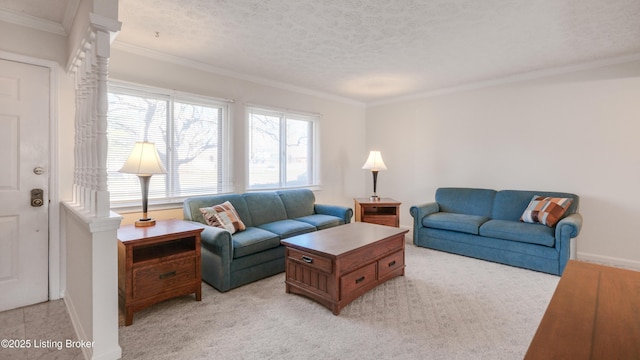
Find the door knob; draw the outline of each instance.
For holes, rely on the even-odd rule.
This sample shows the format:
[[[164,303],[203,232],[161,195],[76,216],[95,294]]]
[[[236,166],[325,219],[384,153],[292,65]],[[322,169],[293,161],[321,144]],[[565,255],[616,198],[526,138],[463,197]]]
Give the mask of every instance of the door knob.
[[[33,169],[33,172],[37,175],[42,175],[45,171],[45,169],[41,167],[37,167]]]
[[[41,189],[32,189],[31,192],[31,206],[34,207],[39,207],[43,206],[44,203],[43,196],[44,191]]]

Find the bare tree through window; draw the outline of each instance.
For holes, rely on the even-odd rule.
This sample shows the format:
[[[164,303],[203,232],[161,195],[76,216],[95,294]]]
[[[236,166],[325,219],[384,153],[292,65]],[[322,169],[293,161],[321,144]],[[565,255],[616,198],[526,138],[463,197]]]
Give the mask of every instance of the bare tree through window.
[[[109,145],[108,160],[109,186],[112,200],[134,200],[140,197],[137,178],[118,172],[136,141],[153,141],[168,172],[165,176],[154,176],[150,185],[150,198],[168,198],[220,192],[222,180],[221,145],[224,106],[185,101],[178,101],[169,96],[150,96],[149,94],[111,91],[109,95],[108,132]]]

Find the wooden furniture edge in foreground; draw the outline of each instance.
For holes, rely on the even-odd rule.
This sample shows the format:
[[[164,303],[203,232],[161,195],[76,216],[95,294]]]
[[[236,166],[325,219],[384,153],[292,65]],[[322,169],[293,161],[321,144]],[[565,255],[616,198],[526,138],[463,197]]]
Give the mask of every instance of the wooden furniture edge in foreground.
[[[640,272],[578,261],[570,260],[566,267],[548,307],[525,356],[525,360],[550,359],[640,359]]]

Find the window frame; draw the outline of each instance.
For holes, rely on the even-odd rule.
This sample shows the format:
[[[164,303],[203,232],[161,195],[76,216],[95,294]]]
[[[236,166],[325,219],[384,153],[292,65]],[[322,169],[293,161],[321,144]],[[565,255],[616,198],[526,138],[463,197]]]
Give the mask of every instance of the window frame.
[[[289,110],[260,105],[247,104],[245,108],[246,116],[246,134],[245,139],[246,143],[245,174],[245,187],[247,191],[267,191],[298,188],[306,188],[314,190],[319,190],[321,185],[320,162],[320,143],[319,139],[321,115],[316,113]],[[251,140],[251,117],[253,113],[275,117],[279,117],[279,176],[277,186],[256,186],[251,184],[251,164],[252,158],[251,149],[252,145]],[[287,140],[286,136],[287,132],[287,120],[308,121],[310,125],[310,135],[308,141],[308,150],[310,154],[309,158],[311,163],[307,164],[307,168],[311,175],[307,184],[287,186]]]
[[[231,104],[233,100],[206,96],[117,80],[110,80],[108,86],[108,94],[117,93],[132,96],[147,97],[158,100],[167,100],[167,105],[165,122],[167,131],[165,141],[167,154],[164,165],[167,169],[164,192],[165,196],[160,198],[149,198],[149,205],[156,209],[167,208],[173,208],[177,205],[182,203],[185,198],[192,196],[204,196],[230,192],[233,188],[232,180],[232,150],[230,121],[231,115]],[[173,150],[177,141],[174,129],[174,105],[176,103],[197,105],[220,108],[220,114],[218,126],[218,142],[219,150],[217,155],[219,176],[217,184],[213,192],[188,195],[175,194],[173,189],[175,180],[175,154]],[[110,208],[115,209],[139,208],[142,197],[141,192],[139,197],[134,200],[110,200]],[[140,142],[145,139],[136,139]]]

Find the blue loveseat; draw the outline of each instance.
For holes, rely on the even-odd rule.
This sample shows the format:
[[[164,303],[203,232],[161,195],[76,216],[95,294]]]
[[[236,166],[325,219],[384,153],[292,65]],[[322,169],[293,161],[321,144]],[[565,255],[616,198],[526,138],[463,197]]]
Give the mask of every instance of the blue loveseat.
[[[570,257],[570,241],[579,235],[582,224],[582,217],[578,212],[579,198],[576,194],[543,191],[497,190],[466,188],[440,188],[436,191],[435,202],[410,207],[410,212],[413,218],[413,241],[415,245],[548,273],[561,275]],[[534,195],[574,199],[564,215],[553,227],[542,224],[521,222],[520,218],[532,199]]]
[[[270,192],[253,192],[241,194],[228,194],[192,197],[185,199],[183,209],[184,219],[202,224],[205,228],[201,235],[202,239],[201,250],[202,279],[221,292],[285,271],[285,248],[280,244],[280,240],[288,237],[349,223],[353,214],[352,209],[340,206],[315,204],[315,197],[312,191],[305,189],[294,189]],[[208,225],[199,209],[221,204],[230,202],[247,229],[232,234],[225,229]]]

